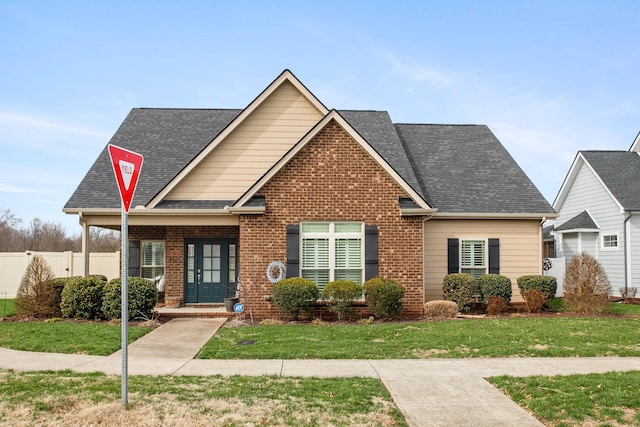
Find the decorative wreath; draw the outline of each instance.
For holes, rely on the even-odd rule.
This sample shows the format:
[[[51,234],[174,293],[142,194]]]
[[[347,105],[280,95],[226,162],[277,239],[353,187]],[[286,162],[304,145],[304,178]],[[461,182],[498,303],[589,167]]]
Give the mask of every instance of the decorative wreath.
[[[266,272],[266,276],[269,281],[274,284],[278,282],[286,277],[286,268],[283,262],[277,261],[271,261],[267,267]],[[277,271],[277,277],[276,274],[276,269]]]

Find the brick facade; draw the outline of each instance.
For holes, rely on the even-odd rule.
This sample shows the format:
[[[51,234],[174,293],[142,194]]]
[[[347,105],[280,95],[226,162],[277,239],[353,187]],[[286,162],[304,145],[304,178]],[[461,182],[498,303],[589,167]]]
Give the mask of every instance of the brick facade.
[[[260,190],[259,194],[266,197],[266,213],[258,216],[246,215],[240,217],[240,256],[241,298],[245,304],[251,304],[254,316],[267,317],[278,312],[264,297],[270,295],[273,286],[265,277],[265,269],[269,262],[278,260],[286,263],[286,228],[288,224],[297,224],[303,221],[363,221],[366,225],[378,225],[378,275],[396,280],[405,287],[406,291],[403,301],[403,315],[421,315],[423,299],[422,219],[418,217],[401,217],[398,199],[407,195],[401,187],[336,122],[332,121],[320,132]]]
[[[129,228],[129,238],[143,240],[166,240],[165,267],[165,297],[184,299],[184,238],[238,238],[239,258],[240,298],[257,319],[278,315],[278,310],[265,297],[271,296],[273,286],[265,276],[266,267],[272,260],[286,262],[286,229],[288,224],[298,224],[302,221],[359,221],[378,227],[378,274],[382,277],[392,278],[404,286],[403,315],[422,315],[423,294],[422,217],[401,217],[398,198],[409,197],[393,178],[355,141],[336,123],[336,122],[332,120],[286,165],[259,191],[258,195],[266,196],[266,212],[262,215],[240,215],[240,226],[173,226],[151,227],[134,226]]]

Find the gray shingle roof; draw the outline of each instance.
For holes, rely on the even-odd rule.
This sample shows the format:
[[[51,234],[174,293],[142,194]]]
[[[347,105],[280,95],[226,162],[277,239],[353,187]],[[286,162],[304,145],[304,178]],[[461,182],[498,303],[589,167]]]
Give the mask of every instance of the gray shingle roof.
[[[241,110],[181,109],[132,109],[109,143],[125,148],[143,155],[144,161],[132,206],[145,205],[169,182],[237,116]],[[120,208],[120,199],[106,145],[65,206],[68,209]]]
[[[486,126],[466,125],[445,125],[393,124],[386,111],[359,111],[347,110],[339,112],[353,127],[431,207],[438,208],[440,213],[552,213],[553,209]],[[146,205],[183,169],[242,111],[240,110],[156,109],[132,109],[110,142],[144,155],[144,164],[132,206]],[[120,200],[106,146],[66,205],[66,209],[120,208]],[[199,202],[168,201],[160,203],[159,208],[220,208],[232,201],[205,201]]]
[[[438,208],[440,212],[462,213],[466,212],[481,213],[554,213],[553,209],[502,145],[485,125],[449,125],[397,124],[395,127],[407,153],[427,201],[433,207]]]
[[[398,135],[387,111],[380,111],[338,110],[339,113],[390,165],[416,192],[424,197],[422,190],[419,184],[412,166],[402,145]]]
[[[598,227],[593,219],[587,211],[583,211],[563,224],[557,227],[555,227],[555,231],[560,231],[582,229],[590,229],[597,230]]]
[[[580,151],[582,155],[600,177],[603,182],[612,194],[626,210],[640,210],[640,156],[638,153],[626,151]]]

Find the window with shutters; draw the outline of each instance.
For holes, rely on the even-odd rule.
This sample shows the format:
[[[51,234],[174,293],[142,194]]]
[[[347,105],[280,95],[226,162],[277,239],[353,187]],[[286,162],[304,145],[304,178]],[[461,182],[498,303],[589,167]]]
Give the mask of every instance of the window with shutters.
[[[165,241],[141,241],[141,276],[148,279],[155,279],[164,274],[165,266]]]
[[[460,240],[460,272],[470,274],[477,278],[482,275],[487,274],[487,244],[486,240]]]
[[[364,270],[364,224],[359,222],[306,222],[301,224],[300,232],[301,244],[301,276],[312,280],[322,289],[328,282],[336,280],[350,280],[362,285]]]

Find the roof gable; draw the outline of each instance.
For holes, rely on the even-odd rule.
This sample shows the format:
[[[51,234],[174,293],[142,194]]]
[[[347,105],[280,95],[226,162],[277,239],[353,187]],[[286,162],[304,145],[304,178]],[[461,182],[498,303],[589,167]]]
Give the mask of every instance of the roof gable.
[[[265,102],[269,102],[276,93],[281,92],[281,88],[289,84],[318,112],[318,119],[327,113],[327,109],[289,70],[285,70],[259,95],[221,132],[177,175],[150,201],[149,207],[153,208],[170,195],[172,191],[202,163],[207,159],[209,155],[233,133],[238,131],[242,124],[258,111]],[[292,144],[305,133],[307,130],[298,130],[293,136],[288,138],[287,144]],[[262,124],[267,128],[278,119],[266,118],[266,123]],[[178,199],[184,197],[179,190],[169,198]],[[206,198],[215,194],[204,190],[200,197]],[[262,172],[256,171],[253,177],[257,179]],[[229,197],[231,193],[217,195],[221,197]],[[284,105],[284,112],[288,112],[289,105]],[[193,197],[194,193],[186,192]],[[259,134],[259,130],[253,129]]]
[[[234,204],[234,206],[242,206],[247,202],[280,170],[317,134],[332,121],[337,122],[340,127],[370,155],[402,188],[414,201],[420,208],[431,212],[436,211],[424,201],[420,194],[409,185],[402,177],[375,149],[368,141],[363,138],[337,110],[332,110],[319,122],[294,146]]]

